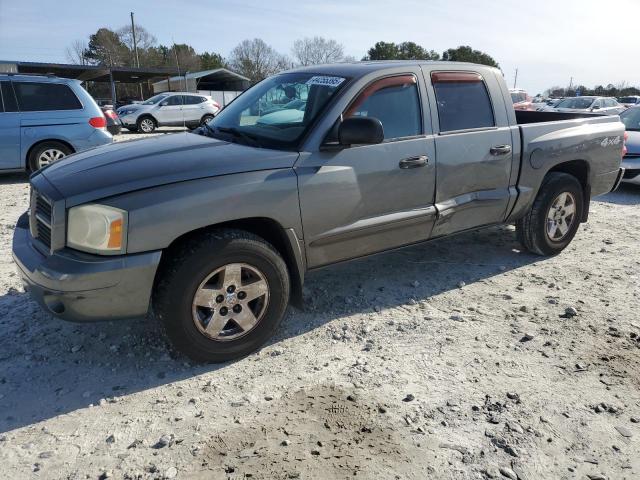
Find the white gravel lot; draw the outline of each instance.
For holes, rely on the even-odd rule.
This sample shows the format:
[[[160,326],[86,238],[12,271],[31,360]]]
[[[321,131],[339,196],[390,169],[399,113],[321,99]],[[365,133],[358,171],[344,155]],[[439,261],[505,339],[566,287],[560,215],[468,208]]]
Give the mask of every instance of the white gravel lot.
[[[25,175],[0,178],[0,375],[0,477],[9,479],[154,478],[207,479],[354,478],[389,479],[640,479],[640,358],[639,279],[640,187],[627,186],[594,202],[590,219],[567,250],[556,258],[540,258],[521,251],[511,227],[493,228],[323,270],[307,277],[305,312],[291,309],[277,336],[260,351],[241,360],[216,366],[195,365],[171,351],[155,320],[82,324],[65,323],[44,313],[25,294],[11,258],[12,227],[29,202]],[[567,306],[577,309],[577,316],[565,316]]]

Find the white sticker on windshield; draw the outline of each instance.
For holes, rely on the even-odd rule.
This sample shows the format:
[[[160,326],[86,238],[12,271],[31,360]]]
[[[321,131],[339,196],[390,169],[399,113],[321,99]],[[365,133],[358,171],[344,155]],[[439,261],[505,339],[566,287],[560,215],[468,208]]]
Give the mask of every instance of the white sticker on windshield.
[[[308,85],[314,85],[325,86],[333,88],[338,86],[346,79],[341,77],[327,76],[314,76],[305,83]]]

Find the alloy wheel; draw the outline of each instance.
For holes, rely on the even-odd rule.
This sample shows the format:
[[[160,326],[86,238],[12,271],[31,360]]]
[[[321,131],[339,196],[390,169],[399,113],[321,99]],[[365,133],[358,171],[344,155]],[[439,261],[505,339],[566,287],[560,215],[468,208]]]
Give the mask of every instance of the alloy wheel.
[[[39,169],[65,157],[67,155],[62,151],[55,148],[50,148],[45,150],[38,156],[37,161]]]
[[[547,215],[547,233],[548,237],[551,241],[558,242],[563,240],[569,232],[575,220],[576,208],[576,200],[572,193],[567,192],[563,192],[556,197],[552,203]]]

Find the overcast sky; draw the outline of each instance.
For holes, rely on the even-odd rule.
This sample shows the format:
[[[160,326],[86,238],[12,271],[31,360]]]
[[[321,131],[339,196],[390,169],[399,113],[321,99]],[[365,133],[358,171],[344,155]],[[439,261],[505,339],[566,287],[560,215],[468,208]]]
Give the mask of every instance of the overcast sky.
[[[294,39],[316,35],[339,40],[345,47],[345,53],[360,59],[376,41],[412,41],[439,52],[451,47],[468,45],[492,55],[501,66],[509,86],[513,86],[515,69],[519,68],[518,85],[534,95],[553,85],[567,86],[572,76],[577,83],[589,86],[625,81],[640,86],[640,70],[638,30],[640,15],[640,0],[537,0],[533,1],[491,0],[326,0],[317,1],[281,0],[274,2],[263,0],[182,0],[142,2],[111,0],[28,0],[0,0],[0,60],[66,62],[65,49],[75,39],[85,39],[100,27],[118,28],[129,22],[129,11],[135,9],[136,21],[155,35],[161,44],[189,43],[198,51],[214,51],[226,56],[237,43],[246,38],[260,37],[281,52],[289,54]]]

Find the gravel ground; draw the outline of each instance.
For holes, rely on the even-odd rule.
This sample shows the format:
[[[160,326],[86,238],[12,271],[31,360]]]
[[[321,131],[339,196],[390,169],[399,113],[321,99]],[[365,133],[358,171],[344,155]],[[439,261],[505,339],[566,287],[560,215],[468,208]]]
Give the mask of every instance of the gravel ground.
[[[28,189],[25,176],[9,176],[0,181],[0,343],[0,476],[4,478],[83,478],[278,479],[282,478],[465,479],[631,479],[640,477],[640,321],[638,317],[640,188],[627,186],[594,202],[590,219],[563,255],[544,259],[521,251],[512,227],[492,228],[319,271],[307,278],[305,311],[290,310],[277,336],[260,351],[241,360],[216,366],[195,365],[171,351],[154,320],[77,325],[57,320],[42,312],[24,293],[9,252],[14,222],[27,207]]]

